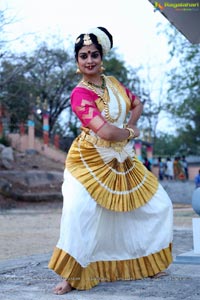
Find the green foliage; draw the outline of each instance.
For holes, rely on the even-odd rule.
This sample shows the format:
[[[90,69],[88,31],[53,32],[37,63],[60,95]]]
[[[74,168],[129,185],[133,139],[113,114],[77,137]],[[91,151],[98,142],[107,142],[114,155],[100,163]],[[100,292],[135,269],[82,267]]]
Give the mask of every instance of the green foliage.
[[[33,91],[32,96],[32,100],[35,107],[43,110],[47,110],[49,114],[49,118],[50,132],[52,130],[56,121],[60,115],[64,110],[70,106],[70,94],[72,89],[77,81],[75,73],[75,63],[70,54],[63,49],[57,48],[49,48],[44,42],[36,50],[31,57],[27,57],[27,65],[31,65],[31,69],[27,70],[27,75],[32,84],[31,90]]]
[[[182,141],[182,144],[185,144],[187,149],[193,153],[198,155],[200,136],[200,83],[200,49],[199,45],[193,45],[172,26],[169,26],[166,31],[168,42],[170,49],[171,60],[170,63],[174,66],[168,74],[170,87],[168,91],[168,101],[166,105],[168,112],[177,120],[177,124],[179,137]]]
[[[75,85],[78,83],[79,77],[75,74],[76,68],[76,63],[71,49],[65,49],[58,43],[50,46],[44,42],[37,45],[35,49],[32,53],[22,53],[17,55],[12,53],[10,56],[3,56],[0,62],[0,101],[7,109],[11,122],[10,130],[15,131],[20,122],[26,122],[30,115],[34,118],[36,126],[36,132],[41,135],[42,131],[42,119],[41,114],[38,114],[39,109],[48,112],[49,116],[50,134],[58,131],[63,134],[69,134],[78,135],[80,123],[70,110],[70,94]],[[141,81],[138,77],[137,70],[126,65],[123,59],[117,53],[115,48],[105,57],[104,64],[106,69],[105,74],[114,76],[134,93],[140,96],[143,102],[150,93],[141,87]],[[4,20],[3,13],[0,17],[0,28]],[[63,118],[63,112],[68,112],[64,114],[65,121],[60,123],[61,115]],[[0,38],[0,45],[2,41]]]
[[[137,71],[139,70],[126,65],[125,61],[123,60],[117,52],[116,49],[112,49],[112,51],[108,53],[104,60],[105,71],[105,75],[110,75],[116,77],[122,84],[128,88],[134,93],[139,94],[137,95],[141,94],[142,98],[144,96],[144,92],[141,87],[141,80],[138,76],[138,75]]]
[[[45,109],[49,112],[50,132],[54,133],[56,124],[63,111],[68,111],[68,120],[66,120],[65,128],[66,132],[71,132],[76,136],[80,125],[76,118],[71,118],[70,103],[70,94],[73,88],[77,83],[79,79],[75,73],[76,66],[74,57],[63,49],[59,48],[49,48],[45,43],[41,43],[33,53],[29,54],[23,53],[17,57],[13,56],[10,60],[2,61],[1,78],[7,78],[6,82],[2,86],[1,101],[7,108],[10,113],[10,117],[12,121],[12,129],[15,129],[20,122],[26,121],[29,115],[34,113],[37,133],[42,126],[42,121],[41,114],[35,113],[39,110]],[[105,60],[105,65],[106,69],[105,74],[114,76],[125,85],[138,94],[140,89],[140,81],[135,70],[126,67],[124,61],[119,58],[114,50]]]
[[[41,115],[36,115],[36,111],[39,107],[42,110],[47,110],[49,114],[50,127],[50,131],[52,130],[56,121],[64,109],[70,106],[69,97],[70,97],[70,93],[77,80],[75,76],[75,63],[70,55],[65,50],[57,48],[49,49],[45,43],[38,46],[38,48],[31,54],[22,54],[17,57],[12,57],[9,61],[7,60],[2,62],[1,74],[1,78],[4,78],[4,85],[2,81],[0,99],[10,113],[11,119],[13,119],[16,124],[27,119],[29,114],[35,113],[35,118],[37,122],[38,126],[42,127],[42,120]]]
[[[114,49],[109,53],[108,53],[106,57],[104,59],[105,72],[103,72],[107,75],[110,75],[115,77],[121,82],[125,85],[129,84],[129,80],[128,77],[129,73],[125,65],[125,62],[120,58],[115,49]]]
[[[14,64],[7,60],[3,60],[2,65],[1,71],[0,73],[2,78],[4,78],[4,84],[2,84],[0,97],[0,101],[7,109],[10,113],[10,118],[12,121],[12,126],[16,127],[19,122],[27,120],[29,109],[29,83],[25,75],[23,70],[23,66],[19,63]]]
[[[7,137],[3,135],[4,136],[0,137],[0,144],[3,144],[4,146],[9,147],[10,146],[10,142],[8,138]]]
[[[156,138],[154,145],[154,154],[157,156],[162,156],[160,157],[169,156],[173,156],[177,149],[176,147],[177,147],[174,142],[174,137],[170,135],[166,134],[163,133],[161,136]]]
[[[154,155],[158,157],[158,156],[165,157],[169,156],[170,157],[181,156],[185,155],[186,156],[191,154],[195,154],[193,150],[193,148],[188,147],[187,143],[183,142],[185,136],[181,135],[182,134],[176,136],[169,134],[163,133],[157,137],[156,138],[154,144]],[[192,141],[192,136],[191,139]]]

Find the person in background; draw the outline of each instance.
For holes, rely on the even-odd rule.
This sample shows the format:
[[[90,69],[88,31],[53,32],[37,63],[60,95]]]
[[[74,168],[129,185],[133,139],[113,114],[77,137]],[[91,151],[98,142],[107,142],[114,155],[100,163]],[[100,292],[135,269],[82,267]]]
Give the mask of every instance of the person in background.
[[[174,178],[175,180],[179,180],[184,181],[185,179],[185,173],[183,169],[182,165],[180,161],[180,157],[178,156],[174,158],[173,168],[174,170]]]
[[[165,175],[168,180],[173,180],[174,176],[173,162],[170,157],[167,157],[166,164],[166,166]]]
[[[186,156],[182,156],[181,162],[185,175],[186,180],[190,179],[189,178],[188,169],[188,163],[185,157]]]
[[[151,164],[147,157],[145,157],[144,162],[145,167],[150,171],[151,171]]]
[[[159,157],[158,160],[158,173],[159,179],[161,182],[164,178],[165,174],[165,163],[163,162],[161,157]]]
[[[113,76],[106,76],[103,72],[103,58],[113,46],[113,37],[105,27],[97,27],[79,35],[75,43],[75,57],[79,73],[83,76],[71,93],[71,108],[81,122],[81,133],[73,142],[67,155],[62,188],[63,198],[63,206],[60,230],[60,236],[49,263],[49,267],[64,279],[52,291],[59,296],[74,289],[81,290],[87,290],[97,285],[102,281],[133,280],[149,277],[159,277],[165,274],[164,270],[172,263],[173,217],[173,212],[171,200],[156,178],[135,155],[131,140],[139,136],[139,131],[136,124],[141,115],[143,106],[139,98]]]
[[[199,188],[200,186],[200,168],[199,171],[197,175],[196,175],[194,179],[196,188]]]

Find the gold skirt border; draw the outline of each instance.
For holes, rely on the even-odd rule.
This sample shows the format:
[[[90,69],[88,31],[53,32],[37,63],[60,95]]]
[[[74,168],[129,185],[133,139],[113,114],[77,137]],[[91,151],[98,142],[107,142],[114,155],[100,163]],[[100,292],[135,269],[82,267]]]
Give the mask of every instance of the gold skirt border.
[[[171,252],[172,248],[172,243],[168,247],[158,252],[144,257],[134,259],[117,261],[102,261],[94,262],[90,263],[88,267],[83,268],[74,258],[62,250],[56,247],[54,251],[50,261],[48,267],[54,271],[59,275],[68,281],[72,287],[78,290],[88,290],[99,284],[101,282],[110,282],[120,280],[136,280],[148,277],[151,277],[164,270],[172,263],[172,256]]]

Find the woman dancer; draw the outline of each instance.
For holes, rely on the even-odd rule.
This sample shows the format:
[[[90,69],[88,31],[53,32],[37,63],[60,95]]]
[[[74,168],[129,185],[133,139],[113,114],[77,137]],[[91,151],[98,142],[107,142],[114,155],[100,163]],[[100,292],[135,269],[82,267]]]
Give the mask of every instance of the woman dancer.
[[[63,207],[60,232],[60,237],[49,263],[49,267],[65,279],[54,288],[54,294],[63,294],[70,291],[74,288],[78,290],[87,290],[104,281],[129,280],[134,280],[161,274],[172,262],[171,248],[172,244],[172,203],[156,177],[136,158],[131,140],[139,136],[139,132],[136,123],[142,112],[142,105],[138,97],[120,83],[115,77],[102,75],[102,60],[104,56],[112,48],[113,42],[111,34],[104,27],[98,27],[80,35],[75,42],[75,56],[79,71],[82,75],[82,79],[71,93],[71,103],[72,109],[82,123],[82,132],[74,141],[67,155],[62,188],[63,196]],[[127,115],[130,115],[126,124]]]

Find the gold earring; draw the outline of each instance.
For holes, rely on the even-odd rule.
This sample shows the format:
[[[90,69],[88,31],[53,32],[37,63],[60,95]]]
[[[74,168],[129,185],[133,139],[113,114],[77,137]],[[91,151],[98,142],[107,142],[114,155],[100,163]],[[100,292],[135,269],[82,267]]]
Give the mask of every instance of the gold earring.
[[[101,63],[100,72],[101,73],[103,73],[105,70],[104,65],[103,67],[103,63]]]
[[[80,67],[77,67],[76,74],[81,74],[81,72],[79,68]]]

